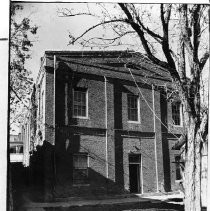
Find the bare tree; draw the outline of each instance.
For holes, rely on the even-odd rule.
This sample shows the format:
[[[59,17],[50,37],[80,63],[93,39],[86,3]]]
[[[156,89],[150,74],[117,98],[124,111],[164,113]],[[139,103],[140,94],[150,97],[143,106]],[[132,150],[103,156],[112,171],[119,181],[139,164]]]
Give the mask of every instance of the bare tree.
[[[205,36],[208,32],[208,7],[205,5],[192,5],[182,4],[178,5],[166,4],[159,5],[159,12],[154,19],[150,21],[152,14],[147,10],[145,5],[119,3],[118,5],[113,5],[114,9],[111,15],[111,10],[107,9],[107,5],[102,4],[98,6],[102,9],[100,22],[88,28],[80,35],[75,36],[69,34],[70,40],[70,44],[79,43],[84,46],[101,46],[105,47],[110,46],[115,46],[123,44],[123,37],[133,36],[138,40],[136,41],[149,59],[156,65],[167,69],[171,76],[174,88],[183,104],[185,133],[185,147],[184,154],[185,160],[184,181],[185,197],[184,201],[185,205],[185,210],[201,210],[201,151],[203,143],[206,142],[208,118],[208,109],[202,109],[201,100],[201,78],[204,67],[209,57],[209,47],[208,38],[204,40]],[[108,38],[103,35],[100,37],[88,37],[88,33],[98,27],[110,27],[113,31],[113,37]],[[87,12],[81,12],[75,13],[70,9],[59,10],[59,16],[74,17],[80,15],[96,16],[88,7]],[[187,57],[188,62],[184,62]],[[190,70],[188,75],[186,70]]]

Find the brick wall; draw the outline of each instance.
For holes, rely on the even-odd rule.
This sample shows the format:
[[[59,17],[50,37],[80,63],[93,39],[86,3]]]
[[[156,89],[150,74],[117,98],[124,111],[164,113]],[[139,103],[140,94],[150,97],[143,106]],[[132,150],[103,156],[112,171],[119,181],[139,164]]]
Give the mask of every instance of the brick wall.
[[[54,129],[54,76],[53,71],[46,70],[46,76],[45,82],[46,80],[45,89],[45,140],[46,140],[52,144],[56,143],[55,142]]]
[[[138,94],[138,90],[133,82],[125,81],[118,79],[107,78],[107,137],[106,139],[105,117],[105,86],[104,77],[74,72],[64,64],[58,66],[56,78],[57,79],[56,90],[56,135],[55,139],[53,126],[54,120],[54,76],[52,68],[46,70],[46,76],[45,121],[46,125],[45,130],[45,139],[55,146],[55,177],[56,196],[78,196],[82,194],[112,193],[116,192],[120,193],[129,191],[129,178],[128,157],[129,153],[140,153],[142,157],[142,185],[144,193],[157,191],[157,184],[156,177],[158,177],[158,191],[162,190],[167,186],[166,181],[175,179],[169,177],[174,174],[173,170],[167,174],[168,167],[170,167],[170,152],[168,144],[162,133],[167,133],[161,124],[159,120],[155,119],[156,127],[154,129],[154,115],[140,95],[140,123],[128,123],[127,98],[128,93]],[[89,184],[84,186],[74,186],[72,183],[73,153],[87,151],[89,155]],[[88,119],[72,118],[72,91],[73,87],[78,87],[87,88],[88,92]],[[167,124],[167,108],[170,112],[167,102],[162,98],[160,90],[155,90],[155,112],[157,116]],[[151,108],[153,107],[153,97],[151,87],[142,86],[141,90]],[[64,84],[68,82],[68,117],[69,123],[65,126],[65,102],[64,104],[65,91]],[[69,147],[66,149],[66,140],[69,139]],[[157,160],[155,156],[155,143],[156,141],[157,157]],[[129,137],[129,133],[135,133],[135,137]],[[108,179],[107,176],[106,161],[108,163]],[[168,189],[173,188],[174,185],[169,184]],[[108,153],[108,162],[106,159],[106,153]],[[158,175],[156,175],[156,164],[158,171]],[[163,159],[168,158],[167,163]],[[154,134],[156,131],[156,136],[148,134]],[[161,105],[165,103],[165,107]],[[68,75],[68,80],[65,76]],[[128,134],[126,138],[125,133]]]

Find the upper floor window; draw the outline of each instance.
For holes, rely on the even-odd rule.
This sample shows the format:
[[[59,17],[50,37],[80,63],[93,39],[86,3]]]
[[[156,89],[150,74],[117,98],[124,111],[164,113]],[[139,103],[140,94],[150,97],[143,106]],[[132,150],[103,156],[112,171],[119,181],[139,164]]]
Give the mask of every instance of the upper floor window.
[[[75,88],[73,91],[73,116],[76,117],[85,117],[89,116],[86,114],[88,113],[87,110],[87,89],[79,88]]]
[[[173,124],[179,126],[183,125],[182,124],[182,110],[181,103],[179,102],[173,102],[172,105],[172,116]]]
[[[139,122],[139,97],[135,95],[128,94],[127,98],[128,106],[128,121],[137,122]]]
[[[88,154],[84,153],[73,154],[73,183],[76,184],[87,184],[88,180]]]

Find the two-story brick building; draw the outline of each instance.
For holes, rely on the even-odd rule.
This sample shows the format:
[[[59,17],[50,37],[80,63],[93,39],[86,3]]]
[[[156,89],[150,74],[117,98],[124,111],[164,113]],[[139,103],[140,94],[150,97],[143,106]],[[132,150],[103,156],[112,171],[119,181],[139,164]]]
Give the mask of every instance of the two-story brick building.
[[[46,51],[42,61],[36,84],[36,100],[37,104],[36,125],[36,135],[34,145],[41,145],[43,155],[42,160],[43,170],[42,175],[45,192],[53,193],[55,197],[126,193],[142,193],[177,190],[178,186],[176,182],[181,179],[179,164],[179,151],[171,150],[175,142],[182,132],[182,111],[180,102],[171,103],[167,101],[166,88],[172,83],[167,70],[158,67],[139,53],[120,51]]]

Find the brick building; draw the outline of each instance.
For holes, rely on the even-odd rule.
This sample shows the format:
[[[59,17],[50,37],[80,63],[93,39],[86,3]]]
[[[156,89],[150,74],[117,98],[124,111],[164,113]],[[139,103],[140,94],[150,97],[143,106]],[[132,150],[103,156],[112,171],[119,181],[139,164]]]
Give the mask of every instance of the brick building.
[[[23,143],[20,138],[21,134],[20,133],[18,134],[10,134],[10,142],[9,140],[10,148],[10,161],[11,163],[16,162],[21,162],[22,164],[23,160]]]
[[[36,125],[35,129],[36,137],[33,137],[33,146],[38,145],[42,154],[41,165],[43,182],[45,189],[45,193],[53,193],[55,197],[127,193],[144,193],[176,190],[178,186],[177,180],[181,179],[179,163],[180,158],[178,150],[172,150],[173,145],[180,136],[183,130],[182,109],[179,101],[171,103],[167,100],[166,89],[171,83],[170,76],[166,70],[156,66],[139,53],[120,51],[82,51],[46,51],[44,56],[41,60],[41,64],[36,83]]]

